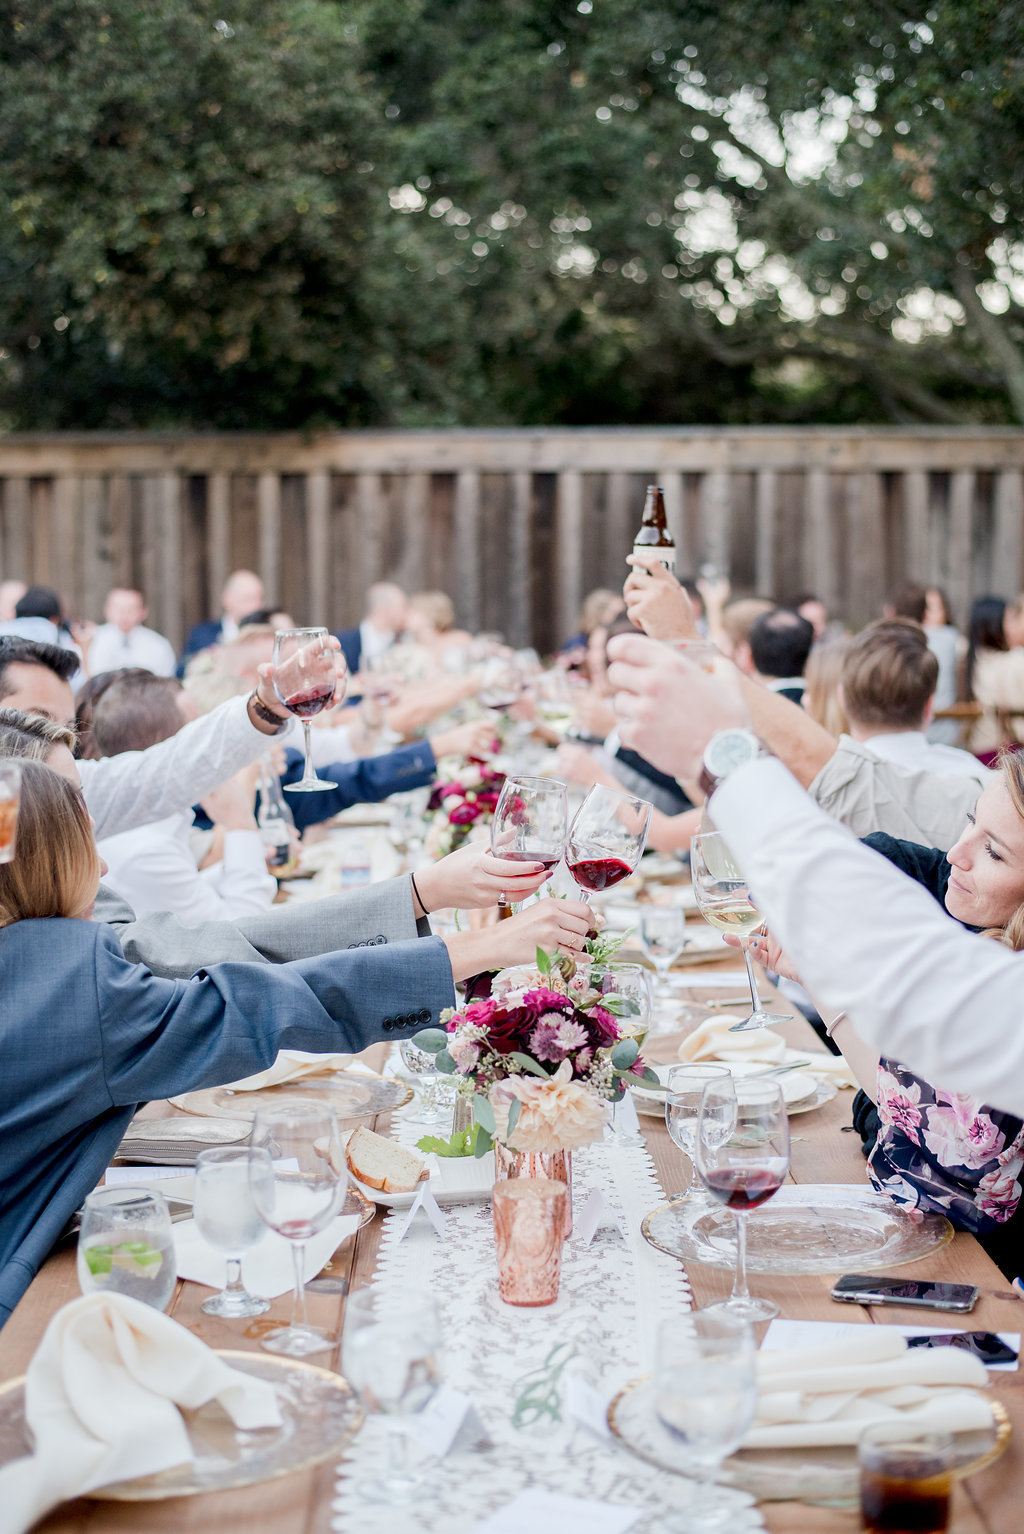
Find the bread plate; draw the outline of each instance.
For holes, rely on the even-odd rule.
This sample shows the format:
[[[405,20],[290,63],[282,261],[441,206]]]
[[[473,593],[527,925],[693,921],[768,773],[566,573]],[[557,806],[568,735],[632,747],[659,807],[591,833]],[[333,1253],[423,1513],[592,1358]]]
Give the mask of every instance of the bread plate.
[[[489,1199],[495,1178],[494,1154],[490,1152],[482,1158],[467,1157],[445,1158],[429,1155],[425,1158],[430,1168],[431,1174],[427,1185],[439,1205],[484,1201]],[[366,1196],[380,1206],[395,1209],[406,1209],[410,1207],[419,1189],[396,1193],[388,1193],[363,1184],[350,1172],[351,1180]]]

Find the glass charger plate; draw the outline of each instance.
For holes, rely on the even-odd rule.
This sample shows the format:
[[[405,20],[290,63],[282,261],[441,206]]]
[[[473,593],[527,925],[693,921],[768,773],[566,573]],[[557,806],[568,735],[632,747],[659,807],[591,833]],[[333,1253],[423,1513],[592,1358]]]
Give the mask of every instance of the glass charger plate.
[[[893,1267],[921,1259],[950,1242],[954,1230],[944,1217],[929,1213],[912,1220],[909,1213],[867,1188],[862,1190],[826,1185],[784,1186],[769,1203],[747,1216],[747,1271],[758,1274],[828,1274]],[[684,1197],[659,1206],[645,1217],[640,1230],[649,1244],[680,1259],[727,1270],[734,1268],[736,1258],[733,1216],[724,1206]]]
[[[187,1114],[251,1120],[258,1103],[282,1097],[302,1097],[333,1107],[340,1118],[370,1117],[399,1107],[410,1101],[413,1095],[411,1087],[399,1080],[350,1071],[338,1071],[307,1077],[254,1091],[234,1091],[229,1087],[203,1089],[172,1100]]]
[[[832,1502],[856,1499],[858,1495],[858,1475],[855,1446],[826,1447],[739,1451],[724,1462],[719,1480],[722,1484],[748,1492],[763,1500],[800,1500],[810,1502]],[[663,1469],[686,1475],[686,1463],[677,1443],[655,1413],[650,1375],[629,1383],[610,1403],[606,1419],[613,1434],[638,1457]],[[1012,1431],[1009,1418],[1001,1402],[985,1399],[993,1414],[990,1428],[954,1435],[954,1475],[959,1479],[975,1473],[1004,1453]]]
[[[787,1114],[792,1116],[809,1112],[832,1100],[838,1093],[834,1083],[817,1079],[811,1089],[797,1101],[787,1103]],[[629,1090],[638,1114],[664,1119],[666,1094],[630,1085]]]
[[[243,1487],[305,1470],[338,1456],[362,1424],[364,1415],[345,1378],[320,1367],[283,1357],[230,1350],[215,1350],[218,1357],[234,1368],[274,1383],[283,1420],[282,1426],[245,1432],[236,1428],[216,1401],[195,1411],[182,1411],[196,1459],[151,1476],[115,1483],[86,1494],[94,1500],[147,1501]],[[0,1465],[31,1453],[31,1444],[24,1416],[24,1377],[7,1382],[0,1390]]]

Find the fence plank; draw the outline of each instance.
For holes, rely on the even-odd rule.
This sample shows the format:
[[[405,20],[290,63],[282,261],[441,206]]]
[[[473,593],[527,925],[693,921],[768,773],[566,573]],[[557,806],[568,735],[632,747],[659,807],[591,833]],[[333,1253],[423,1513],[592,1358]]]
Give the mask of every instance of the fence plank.
[[[456,477],[454,507],[454,556],[453,575],[460,594],[465,623],[472,630],[480,628],[480,474],[476,469],[462,470]]]
[[[257,492],[258,538],[259,559],[257,568],[265,587],[266,604],[272,607],[279,603],[283,595],[281,588],[281,506],[282,496],[280,475],[271,471],[262,471],[258,477]]]
[[[776,476],[774,470],[765,469],[757,472],[755,479],[755,526],[756,554],[755,559],[756,589],[759,594],[776,590],[774,532],[776,512]]]
[[[583,594],[583,576],[582,553],[583,519],[582,480],[579,470],[570,469],[558,475],[555,507],[556,525],[554,579],[555,612],[559,634],[564,638],[576,631],[576,620]]]
[[[1003,470],[997,475],[994,496],[993,577],[992,590],[1008,598],[1017,597],[1024,583],[1024,487],[1020,470]]]
[[[19,579],[29,583],[33,577],[34,565],[29,481],[25,477],[11,476],[5,480],[3,501],[4,521],[4,561],[0,575],[4,579]]]
[[[521,647],[533,639],[532,593],[530,576],[532,477],[528,471],[520,470],[511,475],[510,539],[509,548],[509,619],[506,633],[511,643]]]
[[[955,611],[966,613],[971,605],[972,521],[976,487],[974,470],[956,470],[950,477],[949,500],[950,533],[949,552],[949,599]]]
[[[328,472],[318,469],[305,477],[305,493],[307,536],[306,600],[301,609],[310,623],[326,625],[328,621],[329,567],[329,508],[330,486]]]
[[[804,575],[804,585],[818,594],[829,611],[834,610],[840,595],[836,583],[835,547],[829,501],[830,477],[824,469],[809,469],[805,479],[804,519],[806,532]]]

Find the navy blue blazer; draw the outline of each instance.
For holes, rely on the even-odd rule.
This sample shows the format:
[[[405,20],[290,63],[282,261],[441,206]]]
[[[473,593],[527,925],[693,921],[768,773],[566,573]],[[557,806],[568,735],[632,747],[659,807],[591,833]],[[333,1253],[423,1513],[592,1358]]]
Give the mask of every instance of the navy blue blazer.
[[[377,1039],[408,1035],[439,1020],[440,1011],[454,1002],[451,966],[439,938],[363,947],[280,965],[221,963],[186,980],[166,980],[125,959],[114,935],[104,924],[72,919],[25,920],[0,930],[0,1225],[0,1326],[12,1311],[68,1220],[102,1176],[140,1103],[238,1079],[270,1066],[281,1047],[317,1052],[360,1051]]]
[[[188,635],[178,663],[177,672],[178,677],[183,676],[187,661],[195,654],[220,643],[222,636],[222,625],[220,619],[200,623],[193,626]]]
[[[350,675],[354,676],[360,668],[362,649],[361,633],[359,627],[337,631],[336,637],[340,640],[342,652],[347,663]]]
[[[428,740],[419,740],[378,756],[357,759],[349,763],[336,763],[318,769],[318,775],[336,783],[336,788],[313,793],[288,794],[287,799],[298,830],[322,821],[357,803],[376,803],[396,792],[409,790],[432,784],[436,775],[436,761]],[[289,748],[286,752],[286,770],[281,778],[282,786],[298,781],[302,775],[304,755]]]

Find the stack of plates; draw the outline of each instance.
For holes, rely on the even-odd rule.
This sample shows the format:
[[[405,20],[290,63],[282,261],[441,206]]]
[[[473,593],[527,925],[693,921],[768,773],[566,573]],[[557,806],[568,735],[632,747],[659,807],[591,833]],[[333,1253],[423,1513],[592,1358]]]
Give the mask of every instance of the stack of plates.
[[[146,1165],[194,1165],[199,1152],[210,1147],[240,1145],[248,1142],[252,1124],[245,1119],[168,1117],[160,1119],[136,1119],[130,1125],[114,1157],[114,1164],[134,1163]]]

